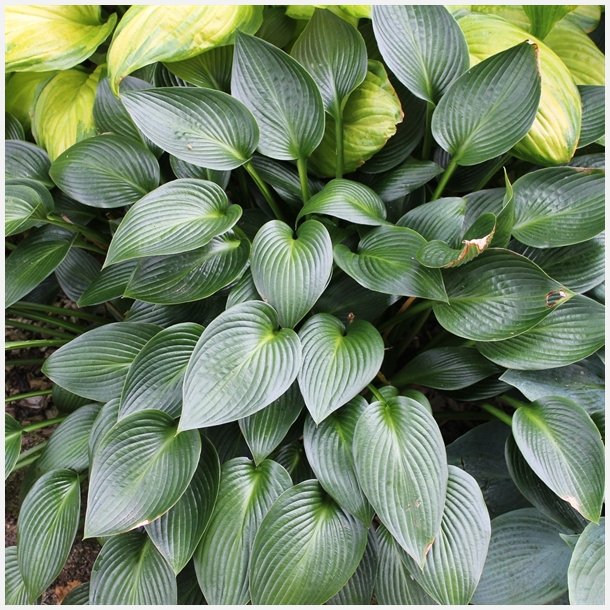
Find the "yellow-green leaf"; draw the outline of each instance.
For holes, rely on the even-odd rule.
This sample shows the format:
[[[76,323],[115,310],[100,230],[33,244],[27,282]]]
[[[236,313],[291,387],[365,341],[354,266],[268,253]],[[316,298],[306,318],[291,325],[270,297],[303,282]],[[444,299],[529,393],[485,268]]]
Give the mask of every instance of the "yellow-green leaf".
[[[26,133],[30,128],[35,104],[42,90],[48,82],[58,72],[52,71],[53,72],[35,73],[14,73],[9,76],[6,83],[5,94],[5,109],[16,117],[22,125]]]
[[[369,60],[366,78],[351,94],[347,101],[343,112],[344,130],[344,172],[349,173],[354,171],[383,147],[389,138],[396,133],[396,125],[402,121],[403,113],[399,99],[390,82],[384,67],[379,61]],[[320,144],[309,159],[309,168],[319,176],[334,177],[336,172],[335,131],[335,122],[330,116],[326,116],[326,124],[324,136]]]
[[[39,146],[46,149],[53,162],[62,152],[77,142],[95,135],[96,131],[93,115],[93,108],[97,86],[103,70],[99,66],[92,74],[79,69],[65,70],[54,76],[43,89],[35,104],[32,125],[32,131]]]
[[[112,90],[117,94],[119,83],[123,78],[139,68],[158,61],[181,61],[195,56],[210,48],[231,43],[236,30],[252,34],[256,33],[262,22],[262,6],[230,5],[133,5],[125,13],[114,35],[108,55],[109,80]]]
[[[75,66],[91,56],[99,45],[111,34],[118,17],[113,13],[105,23],[102,17],[100,5],[13,5],[5,8],[5,66],[6,72],[18,71],[41,72],[59,69],[63,70]]]

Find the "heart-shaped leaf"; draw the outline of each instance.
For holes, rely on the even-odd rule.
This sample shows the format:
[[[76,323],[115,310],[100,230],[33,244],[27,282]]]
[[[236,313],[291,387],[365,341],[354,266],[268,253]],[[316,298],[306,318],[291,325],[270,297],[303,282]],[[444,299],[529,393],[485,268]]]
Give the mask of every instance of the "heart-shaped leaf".
[[[145,527],[149,536],[159,551],[171,566],[175,574],[181,572],[193,555],[211,517],[217,499],[220,477],[220,464],[215,448],[209,440],[202,438],[202,448],[199,463],[191,481],[185,491],[176,504],[160,517]]]
[[[248,566],[255,535],[264,516],[278,496],[292,485],[290,476],[280,465],[268,459],[257,466],[245,458],[235,458],[223,464],[217,503],[209,525],[196,551],[194,559],[198,582],[209,604],[246,604],[250,598],[248,587]]]
[[[380,5],[373,8],[373,28],[380,52],[389,67],[403,84],[416,96],[430,102],[437,103],[450,84],[468,68],[468,49],[463,35],[454,19],[447,9],[441,6],[384,6]]]
[[[163,411],[145,410],[125,417],[106,433],[97,446],[94,454],[91,469],[85,526],[85,537],[112,535],[125,532],[153,521],[172,507],[184,493],[192,478],[199,460],[201,445],[199,434],[193,431],[178,433],[173,418]]]
[[[569,599],[572,605],[604,605],[605,573],[604,551],[605,547],[605,519],[601,518],[599,525],[590,523],[579,538],[574,549],[568,570]]]
[[[41,183],[48,188],[54,187],[53,182],[49,177],[50,161],[46,151],[29,142],[17,140],[12,140],[8,139],[5,143],[5,174],[6,178],[21,178],[35,180]]]
[[[57,384],[78,395],[103,402],[119,396],[129,368],[135,357],[149,339],[159,331],[159,327],[151,324],[128,322],[119,322],[105,325],[82,334],[53,353],[45,362],[41,371]]]
[[[424,203],[416,207],[408,212],[398,220],[397,225],[409,228],[417,232],[426,240],[441,240],[455,247],[459,245],[469,206],[466,198],[456,197],[447,197]]]
[[[580,405],[562,397],[548,397],[536,401],[530,405],[519,408],[513,416],[513,434],[518,447],[530,466],[548,487],[590,521],[599,522],[604,492],[604,450],[599,432],[590,417]]]
[[[362,396],[357,396],[342,408],[328,416],[322,423],[316,425],[313,419],[307,417],[303,433],[303,442],[308,461],[321,485],[328,494],[344,509],[360,519],[365,525],[369,525],[373,515],[373,511],[358,483],[354,467],[354,461],[352,455],[352,442],[357,421],[368,405]]]
[[[328,284],[332,270],[333,259],[331,238],[325,226],[314,220],[307,221],[300,225],[295,236],[291,227],[277,219],[267,223],[258,231],[252,245],[251,266],[252,276],[258,292],[262,298],[276,309],[280,326],[293,328],[311,309]]]
[[[354,433],[353,450],[355,469],[359,483],[381,521],[398,542],[421,567],[432,545],[439,535],[447,485],[448,472],[444,445],[438,426],[431,413],[420,402],[401,396],[396,396],[370,405],[359,419]]]
[[[177,601],[177,591],[176,580],[171,568],[145,533],[130,532],[117,536],[113,536],[105,543],[95,561],[91,574],[89,603],[93,605],[175,605]]]
[[[203,247],[214,237],[231,229],[240,218],[242,211],[239,206],[230,204],[225,192],[213,182],[193,179],[179,179],[167,183],[139,200],[126,214],[112,239],[105,262],[106,266],[134,258],[179,254]]]
[[[308,319],[299,333],[303,349],[303,364],[298,375],[298,382],[306,405],[315,422],[319,424],[330,414],[358,394],[375,376],[379,370],[384,356],[384,345],[382,337],[372,324],[363,320],[357,320],[349,323],[347,327],[338,319],[328,314],[318,314]]]
[[[244,105],[227,94],[209,89],[182,87],[176,88],[169,87],[135,91],[128,91],[120,96],[132,119],[143,134],[162,149],[178,158],[198,166],[220,170],[229,170],[241,166],[249,160],[258,144],[259,132],[255,119]]]
[[[57,469],[44,475],[34,483],[24,500],[20,510],[18,524],[18,562],[30,603],[34,603],[36,599],[55,579],[61,571],[67,559],[76,535],[80,512],[80,487],[78,475],[71,470]]]
[[[5,480],[8,478],[19,457],[21,448],[22,432],[21,425],[12,416],[5,412]]]
[[[271,306],[259,301],[249,301],[237,305],[221,314],[205,329],[190,359],[184,384],[183,412],[180,421],[180,429],[185,430],[221,424],[237,420],[252,414],[270,404],[284,393],[295,379],[301,364],[301,347],[299,338],[291,329],[278,329],[278,315]]]
[[[280,49],[265,41],[240,32],[236,38],[231,87],[232,94],[252,111],[261,130],[258,148],[261,153],[271,158],[290,160],[307,158],[319,144],[324,132],[324,109],[320,91],[309,73],[295,60]]]
[[[33,227],[40,226],[46,218],[48,212],[53,210],[53,200],[48,191],[44,186],[30,179],[12,179],[5,180],[5,237],[16,234]]]
[[[337,265],[360,284],[370,290],[396,295],[414,296],[445,301],[447,297],[440,272],[436,269],[427,269],[415,260],[416,252],[427,242],[418,233],[404,227],[389,226],[372,229],[360,242],[357,254],[342,244],[335,245],[334,258]]]
[[[170,327],[161,331],[149,340],[135,358],[126,377],[122,390],[120,405],[120,419],[134,412],[148,409],[151,405],[174,416],[179,416],[182,397],[182,385],[188,361],[204,328],[196,323],[182,323]]]
[[[143,143],[123,136],[112,134],[104,134],[78,142],[62,153],[53,163],[50,169],[50,175],[56,185],[65,193],[77,201],[94,207],[105,208],[122,207],[133,203],[157,187],[160,179],[160,169],[156,158]]]
[[[284,492],[274,503],[261,523],[254,542],[250,567],[250,587],[253,604],[322,604],[339,591],[354,573],[363,556],[367,541],[366,528],[357,519],[346,513],[325,494],[317,481],[309,479]]]

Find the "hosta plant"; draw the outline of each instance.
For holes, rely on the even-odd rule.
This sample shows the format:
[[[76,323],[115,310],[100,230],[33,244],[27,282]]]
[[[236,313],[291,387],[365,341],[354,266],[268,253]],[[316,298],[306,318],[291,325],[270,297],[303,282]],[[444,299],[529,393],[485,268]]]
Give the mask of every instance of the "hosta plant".
[[[496,604],[603,603],[604,493],[604,61],[599,6],[539,6],[80,6],[13,6],[6,9],[6,325],[29,334],[8,344],[10,350],[46,349],[43,360],[14,357],[8,366],[41,365],[58,417],[25,426],[6,414],[6,474],[25,468],[16,545],[6,550],[6,603],[33,604],[58,576],[76,539],[96,539],[101,547],[88,582],[69,594],[66,604]],[[22,436],[59,421],[48,441],[21,452]]]

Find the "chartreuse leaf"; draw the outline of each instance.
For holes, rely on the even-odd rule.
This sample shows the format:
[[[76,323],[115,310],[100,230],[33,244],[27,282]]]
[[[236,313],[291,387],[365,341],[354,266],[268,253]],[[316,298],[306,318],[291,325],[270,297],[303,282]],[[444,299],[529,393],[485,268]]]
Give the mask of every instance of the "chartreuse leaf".
[[[113,38],[108,55],[108,66],[109,78],[113,92],[117,95],[119,82],[127,75],[144,66],[161,61],[180,61],[196,56],[210,48],[231,43],[237,29],[254,34],[262,23],[262,7],[241,5],[237,6],[221,5],[182,5],[178,6],[131,6],[122,18]],[[155,32],[155,36],[150,37],[150,32]]]
[[[110,324],[85,332],[56,351],[46,360],[41,371],[57,384],[74,393],[84,397],[105,402],[120,395],[124,380],[132,361],[148,340],[161,329],[156,325],[133,322],[119,322]]]
[[[244,164],[250,159],[259,142],[259,131],[254,117],[244,105],[228,94],[210,89],[191,87],[168,87],[137,91],[128,91],[120,96],[132,119],[143,134],[162,149],[180,159],[199,166],[219,170],[231,170]]]
[[[383,201],[375,191],[363,184],[345,179],[335,179],[327,183],[322,190],[310,198],[300,211],[298,215],[298,219],[310,214],[317,214],[326,215],[346,220],[352,223],[376,226],[387,224],[386,219],[386,209]]]
[[[200,457],[201,445],[199,434],[194,431],[177,433],[176,424],[171,416],[161,411],[151,409],[134,413],[122,419],[103,436],[96,448],[91,469],[85,526],[85,537],[116,535],[153,521],[173,506],[186,490],[194,474]]]
[[[515,337],[501,341],[488,342],[477,344],[477,349],[488,359],[502,366],[519,370],[541,370],[568,365],[577,362],[594,353],[605,344],[604,330],[605,306],[582,295],[577,295],[555,309],[534,327]]]
[[[472,604],[546,604],[551,603],[567,590],[566,574],[571,554],[570,547],[560,538],[561,527],[532,508],[523,508],[503,514],[492,520],[492,534],[486,562],[479,584],[472,600]]]
[[[159,332],[149,340],[135,358],[127,374],[122,390],[120,405],[120,419],[134,412],[149,409],[151,405],[174,416],[179,416],[182,397],[182,385],[188,361],[203,330],[201,325],[193,323],[183,323],[171,326]]]
[[[26,132],[30,130],[34,107],[40,93],[44,87],[57,73],[57,71],[39,73],[35,72],[15,73],[10,74],[7,78],[5,95],[6,99],[5,110],[15,116],[19,121]]]
[[[358,483],[354,467],[354,461],[352,455],[352,442],[357,421],[367,407],[366,401],[360,396],[356,396],[347,404],[327,417],[322,423],[317,426],[312,418],[307,418],[303,432],[303,442],[308,461],[321,485],[324,489],[342,508],[360,519],[365,525],[369,525],[373,515],[373,511]]]
[[[406,565],[408,557],[390,533],[383,525],[379,525],[376,530],[378,553],[378,566],[374,590],[377,603],[384,605],[431,605],[435,603],[414,579]]]
[[[343,110],[343,142],[344,174],[353,172],[376,153],[382,149],[386,143],[397,131],[396,125],[402,121],[403,113],[400,100],[388,78],[384,65],[380,61],[369,60],[365,79],[350,95]],[[336,124],[331,116],[327,115],[323,139],[311,156],[308,166],[315,174],[326,177],[335,177],[337,168],[336,141]]]
[[[397,396],[370,405],[359,419],[354,432],[353,449],[355,469],[359,483],[382,523],[387,527],[397,541],[420,566],[424,564],[426,556],[440,531],[448,475],[445,449],[439,428],[431,414],[423,405],[413,399]]]
[[[528,133],[536,115],[540,99],[540,75],[538,70],[537,47],[532,41],[527,41],[496,54],[470,69],[450,86],[436,108],[432,120],[432,131],[437,142],[452,155],[452,162],[462,165],[474,165],[496,157],[508,151]]]
[[[574,549],[568,570],[568,586],[570,603],[574,605],[604,605],[605,573],[604,551],[605,545],[605,521],[603,517],[598,524],[589,524],[579,538]]]
[[[355,572],[363,556],[367,541],[366,527],[355,518],[342,510],[323,490],[316,480],[307,480],[284,492],[274,503],[261,523],[254,542],[249,572],[252,600],[253,604],[322,604],[338,592]]]
[[[7,413],[5,413],[5,480],[7,479],[16,463],[20,452],[21,447],[22,431],[21,426],[17,420]]]
[[[295,332],[289,329],[278,329],[278,317],[276,311],[269,305],[260,301],[249,301],[234,306],[220,315],[205,329],[190,359],[184,383],[183,408],[180,423],[181,430],[212,426],[237,420],[252,414],[270,404],[284,393],[295,379],[301,365],[301,343]]]
[[[140,199],[125,215],[111,242],[105,264],[106,266],[135,258],[176,254],[180,254],[205,246],[214,237],[227,231],[233,227],[241,215],[242,210],[239,206],[230,204],[226,194],[217,184],[205,180],[187,179],[179,179],[167,183]]]
[[[137,264],[137,260],[129,260],[100,270],[97,275],[91,282],[79,298],[77,302],[80,307],[95,305],[121,297],[125,291],[130,279],[134,272]]]
[[[357,29],[327,10],[317,9],[292,47],[291,54],[312,76],[321,93],[325,111],[331,115],[336,121],[341,119],[343,109],[350,94],[365,79],[367,71],[367,55],[365,43]]]
[[[17,557],[18,551],[16,546],[10,546],[5,548],[4,563],[5,561],[5,584],[5,604],[10,605],[26,605],[30,603],[27,591],[20,572]]]
[[[375,37],[384,60],[401,82],[416,96],[433,103],[437,103],[450,84],[468,68],[468,49],[463,35],[454,19],[444,6],[390,6],[374,6],[372,17]]]
[[[265,408],[245,418],[239,420],[239,426],[252,454],[254,461],[258,465],[273,452],[285,437],[292,425],[297,419],[304,405],[304,401],[296,383],[293,383],[285,393]]]
[[[53,181],[49,177],[50,161],[47,154],[44,150],[29,142],[9,139],[5,143],[5,174],[6,178],[25,178],[38,181],[49,188],[54,186]]]
[[[252,244],[251,265],[252,276],[258,292],[262,298],[276,309],[280,326],[292,328],[309,312],[328,284],[332,272],[333,258],[331,238],[326,227],[316,220],[309,220],[300,225],[295,233],[290,226],[279,220],[274,220],[267,223],[258,231]]]
[[[30,179],[9,179],[5,183],[5,237],[13,235],[41,225],[53,207],[53,199],[45,187]]]
[[[80,511],[80,487],[78,475],[71,470],[57,469],[44,475],[34,483],[24,500],[19,513],[18,526],[18,546],[17,550],[19,567],[29,599],[29,603],[34,603],[37,597],[53,582],[64,566],[76,535]]]
[[[281,493],[290,487],[292,483],[286,470],[274,461],[266,460],[256,466],[246,458],[235,458],[222,465],[218,499],[208,527],[195,553],[194,559],[198,582],[209,604],[246,604],[250,599],[248,580],[248,566],[251,561],[251,552],[254,538],[264,516]]]
[[[557,5],[553,6],[535,5],[523,5],[523,10],[529,19],[530,23],[530,32],[539,39],[544,39],[551,31],[556,23],[563,19],[569,13],[575,9],[576,5]]]
[[[96,135],[93,113],[96,88],[102,73],[101,65],[91,74],[76,68],[59,72],[45,85],[37,99],[33,112],[32,129],[37,144],[46,150],[51,161],[55,160],[62,152],[77,142],[92,136]]]
[[[573,293],[550,278],[538,267],[526,258],[511,251],[502,249],[489,249],[466,266],[444,271],[444,279],[449,299],[448,303],[434,303],[434,312],[439,323],[447,330],[459,336],[477,341],[497,341],[510,338],[525,332],[543,320],[556,306],[572,297]]]
[[[254,114],[261,130],[258,150],[270,158],[289,160],[307,158],[319,144],[324,132],[324,109],[320,91],[310,75],[299,63],[280,49],[265,41],[240,32],[236,38],[231,87],[232,95],[245,104]]]
[[[46,227],[31,234],[27,238],[20,242],[7,258],[5,264],[5,307],[8,307],[18,301],[39,285],[44,279],[50,275],[66,256],[75,238],[75,233],[54,227]]]
[[[189,485],[184,493],[172,508],[153,522],[145,526],[148,534],[155,545],[172,567],[175,574],[181,572],[191,558],[210,520],[217,499],[220,476],[220,465],[217,453],[209,439],[202,438],[202,449],[199,463]]]
[[[445,301],[447,297],[440,271],[436,269],[428,269],[415,260],[416,253],[427,242],[418,233],[405,227],[386,226],[372,229],[360,242],[357,254],[342,244],[335,245],[334,258],[337,265],[360,284],[370,290],[396,295],[405,295]]]
[[[515,223],[512,233],[515,238],[525,244],[539,248],[564,246],[584,242],[604,230],[604,194],[605,174],[603,170],[562,167],[563,168],[546,168],[525,174],[514,183]]]
[[[229,93],[233,58],[233,46],[222,46],[210,49],[189,59],[178,61],[164,62],[165,67],[174,75],[191,84],[201,87],[219,90]]]
[[[305,404],[317,425],[334,411],[354,397],[373,379],[379,370],[384,356],[384,345],[382,337],[373,325],[364,320],[355,320],[346,326],[336,317],[322,313],[309,318],[299,332],[303,353],[303,363],[298,375],[298,382]]]
[[[6,35],[5,66],[6,72],[45,72],[53,70],[64,70],[75,66],[88,58],[113,30],[117,20],[116,14],[111,14],[106,22],[102,21],[101,6],[87,5],[40,6],[26,5],[16,6],[6,6],[5,17]]]
[[[583,85],[578,87],[582,102],[582,122],[580,138],[578,144],[579,149],[604,137],[605,131],[605,86]]]
[[[50,171],[51,178],[62,191],[77,201],[94,207],[109,208],[130,205],[157,187],[160,179],[159,165],[155,157],[144,144],[136,140],[113,134],[104,134],[78,142],[66,150],[54,161]]]
[[[599,522],[604,492],[604,468],[603,445],[599,432],[590,417],[582,407],[571,400],[560,397],[547,397],[536,401],[530,405],[519,408],[513,416],[513,434],[518,447],[530,466],[548,487],[590,521]]]
[[[578,91],[569,71],[563,62],[546,44],[535,39],[525,30],[497,16],[472,13],[459,19],[458,23],[463,32],[467,42],[472,65],[517,45],[522,44],[524,40],[532,40],[537,47],[538,63],[540,74],[540,101],[534,121],[526,136],[513,148],[513,154],[540,165],[555,165],[567,163],[573,156],[579,137],[581,118],[581,107]],[[517,86],[516,90],[528,86],[523,82]],[[513,117],[514,106],[506,115]],[[521,105],[517,100],[517,108]]]
[[[202,248],[179,254],[146,258],[140,261],[130,278],[123,294],[129,297],[152,303],[172,305],[201,300],[214,294],[240,277],[246,268],[249,259],[250,245],[248,241],[240,239],[234,232],[227,232],[214,238]]]
[[[598,26],[600,22],[602,11],[602,7],[599,5],[577,5],[575,9],[566,16],[566,21],[575,24],[585,32],[590,33],[594,31]]]
[[[177,601],[177,588],[175,576],[170,566],[146,534],[138,532],[127,532],[129,533],[111,537],[103,546],[93,566],[91,574],[89,603],[93,605],[175,605]]]

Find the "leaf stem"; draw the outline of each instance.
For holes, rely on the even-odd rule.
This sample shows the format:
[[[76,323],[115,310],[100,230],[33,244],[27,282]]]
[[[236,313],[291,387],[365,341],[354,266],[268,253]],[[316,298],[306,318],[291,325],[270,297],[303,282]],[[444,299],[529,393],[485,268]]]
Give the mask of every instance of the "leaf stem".
[[[39,365],[45,363],[45,358],[32,358],[30,359],[19,359],[5,360],[4,366],[7,367],[18,366],[22,366]]]
[[[5,398],[5,402],[6,404],[22,400],[33,397],[44,396],[50,395],[52,393],[52,389],[45,389],[43,390],[39,390],[18,394],[12,395]]]
[[[310,197],[308,180],[307,171],[307,158],[298,158],[297,161],[297,166],[300,182],[303,202],[304,206],[308,201]]]
[[[430,300],[423,300],[405,310],[398,313],[393,317],[378,326],[378,330],[383,331],[389,330],[403,321],[425,310],[432,308],[434,302]]]
[[[521,407],[526,407],[529,405],[528,404],[518,400],[506,395],[503,395],[498,398],[510,406],[516,409],[520,408]]]
[[[276,218],[285,222],[285,218],[274,199],[272,194],[268,187],[250,161],[243,166],[257,186]]]
[[[500,168],[503,166],[510,156],[511,155],[506,154],[499,157],[496,163],[493,164],[490,168],[484,175],[476,186],[472,191],[475,192],[483,189]]]
[[[367,384],[367,388],[372,394],[376,399],[378,401],[384,403],[385,401],[384,397],[383,396],[372,384]]]
[[[80,225],[65,221],[52,215],[48,215],[46,221],[47,222],[54,225],[68,230],[81,235],[93,243],[105,252],[108,246],[108,242],[104,236],[97,232],[83,225]]]
[[[445,170],[440,179],[432,196],[432,200],[436,200],[440,198],[449,180],[453,174],[458,165],[458,157],[454,156]]]
[[[62,328],[71,332],[79,334],[85,331],[86,329],[76,324],[47,316],[29,312],[22,314],[21,312],[17,312],[19,317],[23,317],[31,320],[43,322]],[[70,339],[74,338],[74,335],[65,337]],[[13,306],[10,311],[14,311]]]
[[[32,455],[40,452],[47,445],[48,441],[44,441],[24,451],[19,455],[18,462],[25,458],[27,458]]]
[[[36,334],[53,336],[57,338],[71,339],[75,336],[57,330],[31,324],[14,320],[8,320],[5,325],[10,328],[14,328],[31,332]]]
[[[102,324],[106,324],[107,320],[100,316],[77,310],[44,304],[21,301],[11,306],[11,309],[16,310],[26,311],[30,310],[51,313],[57,313],[69,317],[73,317],[80,318]]]
[[[343,177],[344,169],[344,125],[342,112],[340,108],[335,116],[335,136],[336,158],[336,178],[340,179]]]
[[[65,345],[67,341],[63,339],[47,339],[43,340],[33,340],[11,341],[5,343],[5,350],[10,350],[29,349],[43,347],[57,347]]]
[[[480,405],[482,409],[483,409],[501,421],[509,426],[512,426],[512,417],[500,409],[488,403],[485,403]]]
[[[426,109],[425,124],[425,128],[421,156],[422,160],[429,160],[431,152],[432,142],[431,122],[432,116],[435,106],[433,102],[427,102]]]
[[[65,420],[67,416],[58,417],[31,424],[22,428],[22,432],[30,432],[51,426],[60,423]]]

